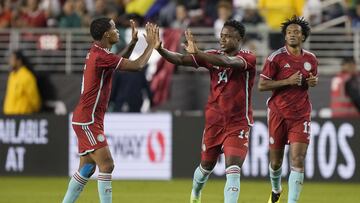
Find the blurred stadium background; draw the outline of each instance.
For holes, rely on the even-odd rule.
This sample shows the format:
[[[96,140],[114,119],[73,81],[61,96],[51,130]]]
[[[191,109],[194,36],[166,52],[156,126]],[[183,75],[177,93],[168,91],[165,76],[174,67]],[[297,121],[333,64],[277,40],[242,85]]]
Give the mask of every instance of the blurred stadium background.
[[[311,22],[312,32],[304,47],[316,54],[319,60],[320,84],[310,91],[313,107],[312,138],[306,162],[306,180],[300,203],[338,202],[355,203],[360,202],[360,148],[360,118],[332,118],[330,104],[331,80],[340,71],[342,58],[355,58],[359,71],[360,53],[360,2],[356,0],[283,0],[271,1],[269,9],[259,5],[264,0],[235,0],[231,1],[205,0],[176,1],[172,0],[0,0],[0,104],[4,99],[9,70],[8,59],[10,51],[21,49],[30,60],[37,75],[43,101],[43,110],[37,114],[12,116],[0,114],[0,201],[5,203],[60,202],[67,186],[68,177],[72,175],[77,166],[76,139],[70,125],[71,113],[79,97],[84,59],[91,42],[88,26],[91,19],[101,16],[109,16],[116,20],[122,39],[112,50],[117,53],[131,37],[128,20],[135,19],[139,27],[139,40],[132,57],[142,52],[145,44],[142,35],[144,22],[151,21],[161,25],[161,33],[165,46],[181,52],[182,34],[184,28],[191,28],[201,49],[218,48],[218,39],[216,33],[219,16],[226,16],[240,20],[246,24],[247,34],[244,46],[257,54],[257,70],[261,70],[265,58],[281,44],[281,39],[274,38],[280,31],[272,28],[266,15],[267,9],[286,14],[296,14],[304,16]],[[209,79],[206,71],[189,67],[178,67],[164,63],[155,51],[144,73],[147,87],[151,92],[151,99],[140,86],[138,90],[123,88],[125,98],[134,96],[134,90],[142,95],[143,103],[138,112],[129,112],[129,104],[116,108],[116,102],[111,104],[105,122],[105,128],[115,161],[114,202],[187,202],[191,186],[191,177],[200,157],[200,145],[204,119],[203,108],[207,99]],[[268,172],[266,110],[265,100],[270,94],[260,93],[255,86],[253,93],[253,104],[256,123],[252,129],[249,155],[242,170],[241,196],[239,202],[266,202],[271,187],[267,180]],[[219,163],[205,189],[204,202],[223,202],[224,159],[220,158]],[[95,181],[91,181],[78,202],[97,202]],[[133,74],[124,74],[129,80],[118,84],[131,86],[141,80]],[[218,6],[225,8],[225,15],[218,10]],[[289,170],[284,170],[282,175],[287,176]],[[285,178],[282,186],[286,186]]]

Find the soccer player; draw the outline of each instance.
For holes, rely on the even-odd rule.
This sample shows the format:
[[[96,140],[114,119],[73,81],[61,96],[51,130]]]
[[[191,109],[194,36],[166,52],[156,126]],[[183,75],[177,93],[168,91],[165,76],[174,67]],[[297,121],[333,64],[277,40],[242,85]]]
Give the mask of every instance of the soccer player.
[[[80,100],[74,111],[72,120],[73,128],[77,136],[80,159],[79,168],[72,177],[68,186],[68,189],[62,203],[71,203],[75,202],[90,177],[94,173],[96,165],[99,171],[98,180],[98,192],[101,203],[111,203],[112,199],[111,174],[114,168],[114,164],[103,129],[103,120],[107,107],[111,89],[111,81],[114,70],[133,71],[137,71],[142,69],[146,64],[150,57],[155,44],[159,29],[156,25],[150,24],[146,24],[146,34],[144,36],[148,45],[141,56],[134,60],[129,60],[123,57],[113,54],[109,50],[119,39],[119,33],[115,26],[114,21],[109,18],[100,18],[93,21],[90,26],[90,32],[94,41],[86,57],[81,88]],[[134,23],[131,22],[133,33],[133,43],[129,43],[128,52],[125,52],[124,56],[129,57],[137,41],[137,31],[134,27]]]
[[[188,54],[182,54],[170,51],[162,47],[160,40],[156,43],[155,48],[163,57],[172,63],[179,65],[194,66],[195,68],[204,67],[208,70],[211,78],[210,85],[210,93],[205,110],[205,127],[202,142],[201,162],[194,172],[193,183],[190,200],[191,203],[197,203],[201,202],[201,191],[208,178],[216,164],[218,158],[221,153],[225,153],[226,167],[226,183],[224,189],[224,203],[237,203],[240,191],[240,171],[248,150],[248,137],[250,128],[253,124],[251,94],[254,82],[255,72],[256,56],[249,51],[241,49],[240,46],[245,34],[245,28],[240,22],[233,20],[225,22],[221,31],[220,38],[220,50],[202,51],[198,49],[190,30],[185,31],[185,35],[187,42],[185,48]]]
[[[267,203],[275,203],[280,202],[280,197],[282,190],[281,184],[282,164],[285,145],[290,143],[290,162],[291,170],[288,182],[289,187],[288,198],[288,203],[293,203],[298,202],[304,178],[304,162],[309,141],[311,121],[311,104],[309,98],[308,91],[309,87],[314,87],[318,84],[317,69],[318,63],[315,54],[301,48],[310,33],[310,28],[308,23],[302,18],[294,16],[282,24],[281,30],[285,38],[285,46],[272,53],[267,59],[264,65],[259,81],[258,87],[260,91],[272,91],[272,97],[267,101],[268,109],[268,119],[269,137],[270,159],[269,171],[272,188],[272,193]]]

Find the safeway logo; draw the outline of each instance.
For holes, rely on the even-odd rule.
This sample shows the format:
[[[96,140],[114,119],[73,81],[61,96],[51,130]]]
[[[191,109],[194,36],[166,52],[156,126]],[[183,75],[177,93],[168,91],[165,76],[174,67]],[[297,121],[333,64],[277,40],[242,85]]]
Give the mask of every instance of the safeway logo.
[[[150,162],[157,163],[161,162],[164,160],[165,156],[165,137],[161,131],[151,131],[148,137],[147,138],[147,150]]]

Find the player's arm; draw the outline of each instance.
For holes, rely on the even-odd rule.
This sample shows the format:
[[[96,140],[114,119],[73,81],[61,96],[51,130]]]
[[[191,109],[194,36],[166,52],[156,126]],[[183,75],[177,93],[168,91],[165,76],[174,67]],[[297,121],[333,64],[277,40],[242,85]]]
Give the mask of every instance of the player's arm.
[[[273,80],[270,78],[265,77],[267,76],[261,75],[261,76],[259,80],[258,87],[259,91],[270,91],[290,85],[301,85],[301,81],[302,75],[301,77],[300,71],[298,71],[292,75],[288,78],[281,80]]]
[[[144,36],[148,45],[147,46],[144,51],[143,54],[136,59],[135,60],[123,59],[121,63],[120,70],[129,71],[138,71],[142,69],[147,63],[152,53],[153,49],[155,46],[156,39],[155,39],[159,32],[159,27],[156,25],[149,23],[147,23],[145,27],[146,33]]]
[[[187,39],[187,44],[185,47],[186,51],[190,54],[192,54],[197,58],[203,61],[205,61],[215,66],[231,67],[236,68],[246,68],[246,62],[242,59],[238,57],[231,57],[223,55],[217,55],[204,52],[198,49],[193,36],[190,30],[188,29],[185,33],[186,41]]]
[[[120,56],[121,56],[128,59],[131,55],[133,51],[138,40],[138,31],[135,26],[135,22],[132,20],[130,20],[130,25],[132,29],[132,38],[129,44],[120,52]]]
[[[162,41],[161,43],[159,32],[158,35],[156,37],[155,48],[161,56],[171,63],[178,65],[193,66],[197,64],[194,64],[194,61],[191,55],[185,55],[177,52],[173,52],[168,50],[162,46]]]

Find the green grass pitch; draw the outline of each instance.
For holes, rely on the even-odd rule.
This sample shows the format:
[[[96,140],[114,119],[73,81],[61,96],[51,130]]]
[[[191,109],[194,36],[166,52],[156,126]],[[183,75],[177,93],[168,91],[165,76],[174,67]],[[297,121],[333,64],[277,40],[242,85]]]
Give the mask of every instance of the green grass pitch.
[[[113,181],[113,203],[188,203],[192,183],[190,179],[177,179],[170,181]],[[33,177],[0,177],[0,203],[60,203],[67,187],[69,178],[64,177],[55,178]],[[336,183],[323,183],[305,182],[301,197],[299,203],[360,203],[360,184]],[[270,192],[270,184],[265,181],[253,181],[243,180],[241,183],[241,191],[239,203],[266,203]],[[203,192],[203,203],[223,203],[223,192],[224,180],[218,180],[210,179],[207,184]],[[80,197],[77,203],[98,203],[97,184],[95,180],[90,180]],[[286,203],[286,195],[282,195],[282,202]],[[284,181],[283,186],[287,192],[287,186]]]

